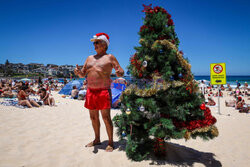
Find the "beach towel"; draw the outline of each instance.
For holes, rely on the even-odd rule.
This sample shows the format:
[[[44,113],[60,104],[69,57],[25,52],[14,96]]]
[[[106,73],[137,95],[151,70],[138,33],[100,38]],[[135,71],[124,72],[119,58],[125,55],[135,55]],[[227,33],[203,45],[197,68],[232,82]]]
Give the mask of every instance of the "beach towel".
[[[27,106],[23,106],[18,104],[18,99],[16,98],[5,98],[3,102],[0,102],[0,105],[9,106],[15,106],[15,107],[24,109],[25,108],[29,108]],[[30,98],[30,100],[34,100],[35,101],[40,105],[42,105],[38,99],[34,98]]]
[[[18,108],[23,108],[21,109],[27,108],[27,106],[23,106],[18,104],[18,99],[17,98],[13,99],[7,98],[6,99],[5,98],[3,102],[0,102],[0,105],[9,106],[14,106]]]

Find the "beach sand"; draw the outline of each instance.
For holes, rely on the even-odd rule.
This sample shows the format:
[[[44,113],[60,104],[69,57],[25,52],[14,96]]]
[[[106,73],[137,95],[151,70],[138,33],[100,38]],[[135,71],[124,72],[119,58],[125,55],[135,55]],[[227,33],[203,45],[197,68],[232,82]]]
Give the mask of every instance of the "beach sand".
[[[102,167],[123,167],[168,166],[206,166],[247,167],[250,163],[250,146],[249,142],[250,136],[250,115],[245,113],[240,113],[232,107],[225,107],[225,100],[233,98],[228,96],[221,98],[221,110],[222,116],[216,113],[218,107],[210,107],[212,113],[217,119],[216,125],[219,130],[219,136],[213,140],[205,141],[199,138],[195,140],[191,139],[187,141],[183,140],[170,140],[167,144],[167,155],[166,160],[159,160],[153,159],[140,162],[133,162],[127,158],[124,150],[125,144],[118,142],[118,138],[114,132],[115,150],[110,153],[105,152],[105,148],[107,144],[107,136],[105,126],[101,118],[101,135],[102,145],[86,149],[85,144],[93,140],[94,135],[89,115],[88,110],[84,108],[84,102],[76,100],[68,99],[63,98],[54,91],[53,95],[58,106],[54,107],[44,106],[39,108],[23,109],[10,106],[6,106],[0,105],[0,167],[90,167],[95,166]],[[118,110],[112,110],[112,117],[116,114],[121,112]],[[245,99],[248,105],[250,101]]]

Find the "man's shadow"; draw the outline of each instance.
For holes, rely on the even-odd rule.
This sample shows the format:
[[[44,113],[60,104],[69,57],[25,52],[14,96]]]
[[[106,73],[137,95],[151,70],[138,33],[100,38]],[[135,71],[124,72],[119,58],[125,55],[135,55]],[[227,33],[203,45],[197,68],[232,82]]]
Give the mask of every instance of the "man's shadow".
[[[154,155],[150,155],[147,160],[152,161],[148,164],[152,165],[167,165],[165,164],[180,166],[193,166],[195,162],[196,163],[200,163],[207,167],[220,167],[222,166],[221,162],[215,159],[215,155],[212,153],[206,152],[202,152],[188,147],[173,143],[167,142],[166,143],[166,156],[160,159],[156,158]],[[118,149],[120,151],[125,151],[126,146],[126,142],[125,140],[117,142],[114,142],[114,150]],[[94,146],[94,151],[92,152],[97,153],[99,148],[105,150],[108,143],[108,141],[104,141],[99,145]]]

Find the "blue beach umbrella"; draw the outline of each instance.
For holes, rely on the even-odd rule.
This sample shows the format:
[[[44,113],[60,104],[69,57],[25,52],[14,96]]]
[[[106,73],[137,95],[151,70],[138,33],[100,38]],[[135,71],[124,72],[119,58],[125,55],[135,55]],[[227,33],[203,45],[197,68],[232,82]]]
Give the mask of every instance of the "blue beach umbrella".
[[[73,86],[76,86],[79,91],[83,84],[83,81],[79,80],[74,80],[70,82],[65,85],[59,92],[59,94],[70,95],[71,95],[71,92],[73,88]]]

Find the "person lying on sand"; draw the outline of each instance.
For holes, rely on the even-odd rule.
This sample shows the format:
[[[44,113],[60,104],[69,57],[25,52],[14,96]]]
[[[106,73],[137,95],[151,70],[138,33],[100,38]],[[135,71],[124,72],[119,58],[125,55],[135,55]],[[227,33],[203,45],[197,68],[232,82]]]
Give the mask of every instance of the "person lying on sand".
[[[227,107],[235,107],[236,103],[236,100],[228,100],[230,101],[225,101],[226,108]]]
[[[211,106],[215,106],[216,104],[214,100],[210,97],[208,97],[208,101],[207,105]]]

